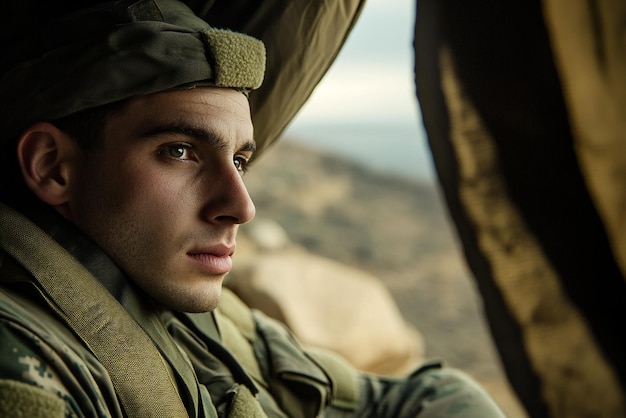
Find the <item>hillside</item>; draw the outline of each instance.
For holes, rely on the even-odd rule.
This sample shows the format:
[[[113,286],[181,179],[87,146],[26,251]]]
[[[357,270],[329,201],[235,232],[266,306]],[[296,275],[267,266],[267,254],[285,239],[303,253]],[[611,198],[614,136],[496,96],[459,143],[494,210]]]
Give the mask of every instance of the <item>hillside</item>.
[[[291,240],[311,252],[359,268],[375,275],[388,287],[405,318],[421,332],[426,342],[426,357],[431,358],[444,358],[448,364],[465,370],[483,382],[493,392],[507,392],[502,387],[503,375],[481,313],[480,301],[467,272],[438,191],[433,184],[402,179],[375,172],[357,164],[288,142],[283,141],[272,148],[253,165],[245,180],[257,207],[257,217],[275,220],[285,228]]]

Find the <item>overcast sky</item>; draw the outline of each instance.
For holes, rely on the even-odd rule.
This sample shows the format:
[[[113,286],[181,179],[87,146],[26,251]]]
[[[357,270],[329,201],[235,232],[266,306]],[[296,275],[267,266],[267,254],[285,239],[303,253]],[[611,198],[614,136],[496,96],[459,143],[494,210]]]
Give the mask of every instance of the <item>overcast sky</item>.
[[[298,138],[298,142],[303,142],[349,156],[380,169],[408,175],[412,177],[431,177],[431,163],[425,147],[424,136],[415,95],[413,68],[413,50],[414,0],[368,0],[361,16],[334,64],[308,101],[289,127],[286,136]]]
[[[360,18],[338,58],[299,116],[297,120],[311,122],[317,121],[326,122],[336,120],[344,122],[358,122],[374,118],[384,122],[416,120],[416,104],[413,83],[412,27],[414,23],[414,0],[368,0]]]

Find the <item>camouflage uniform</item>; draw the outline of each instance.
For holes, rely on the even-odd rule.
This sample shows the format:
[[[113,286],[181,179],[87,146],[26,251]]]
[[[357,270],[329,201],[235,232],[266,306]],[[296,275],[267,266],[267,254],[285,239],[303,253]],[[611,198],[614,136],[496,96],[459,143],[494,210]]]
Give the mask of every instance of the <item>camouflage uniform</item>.
[[[78,259],[141,325],[167,361],[188,415],[196,417],[234,416],[305,417],[410,417],[414,416],[481,417],[502,416],[491,400],[470,380],[457,371],[442,368],[437,364],[427,365],[404,379],[392,379],[363,375],[336,359],[304,350],[284,327],[259,312],[252,312],[226,290],[219,310],[204,314],[188,314],[159,310],[124,275],[105,254],[69,225],[57,227],[64,222],[53,216],[49,220],[39,219],[37,223],[65,248],[66,256]],[[31,416],[124,417],[126,413],[108,371],[89,346],[73,332],[46,293],[28,271],[10,255],[12,241],[6,227],[21,216],[4,206],[0,212],[0,232],[4,238],[0,257],[0,413],[24,411]],[[38,258],[54,244],[44,233],[31,257]],[[179,373],[187,367],[194,377],[191,384]],[[114,347],[124,357],[124,346]],[[151,369],[141,371],[150,379]],[[236,397],[249,392],[252,396]]]

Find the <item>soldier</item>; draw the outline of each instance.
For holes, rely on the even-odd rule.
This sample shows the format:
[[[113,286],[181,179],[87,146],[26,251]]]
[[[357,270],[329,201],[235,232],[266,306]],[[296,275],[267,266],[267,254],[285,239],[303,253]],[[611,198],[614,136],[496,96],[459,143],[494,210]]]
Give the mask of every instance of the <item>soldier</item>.
[[[230,271],[238,226],[254,218],[254,206],[241,179],[256,148],[247,95],[262,83],[266,54],[262,42],[239,33],[211,28],[177,0],[137,0],[102,3],[83,11],[40,5],[37,25],[26,39],[4,34],[4,43],[11,45],[3,58],[0,85],[3,173],[0,213],[0,416],[57,417],[264,417],[345,417],[350,416],[397,417],[502,416],[497,407],[473,381],[461,373],[435,364],[427,364],[403,380],[362,375],[331,353],[303,349],[283,327],[258,312],[252,312],[232,294],[221,288],[224,276]]]

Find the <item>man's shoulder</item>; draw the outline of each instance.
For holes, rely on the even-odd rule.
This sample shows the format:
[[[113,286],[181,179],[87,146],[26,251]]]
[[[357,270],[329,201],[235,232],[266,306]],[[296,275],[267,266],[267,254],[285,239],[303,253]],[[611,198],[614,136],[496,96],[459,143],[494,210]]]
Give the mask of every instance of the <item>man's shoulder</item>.
[[[29,274],[18,265],[13,265],[11,260],[0,255],[0,342],[0,417],[3,408],[14,408],[13,402],[19,401],[20,408],[33,408],[26,416],[47,416],[45,410],[58,410],[60,400],[64,406],[62,410],[87,411],[96,411],[108,403],[104,400],[110,398],[113,393],[107,393],[110,387],[106,371],[88,349],[51,309],[45,301],[36,285],[30,281]],[[41,410],[44,415],[32,415],[37,410]],[[31,398],[39,400],[35,403],[26,400]],[[6,394],[11,394],[10,398],[4,399]]]
[[[0,412],[6,410],[20,410],[27,407],[28,416],[51,407],[50,411],[65,411],[65,399],[72,399],[63,381],[64,376],[59,372],[59,368],[64,369],[68,362],[60,361],[59,350],[63,353],[64,345],[54,338],[50,328],[46,326],[46,316],[37,315],[40,311],[32,302],[22,305],[19,301],[24,296],[12,291],[5,286],[0,293],[0,361]]]
[[[6,324],[10,323],[36,334],[49,334],[59,327],[64,328],[57,316],[49,307],[42,296],[41,291],[32,280],[32,276],[18,263],[0,249],[0,318]]]
[[[65,402],[59,397],[54,394],[39,387],[17,381],[4,379],[0,379],[0,416],[21,416],[35,418],[62,418],[66,416]]]

